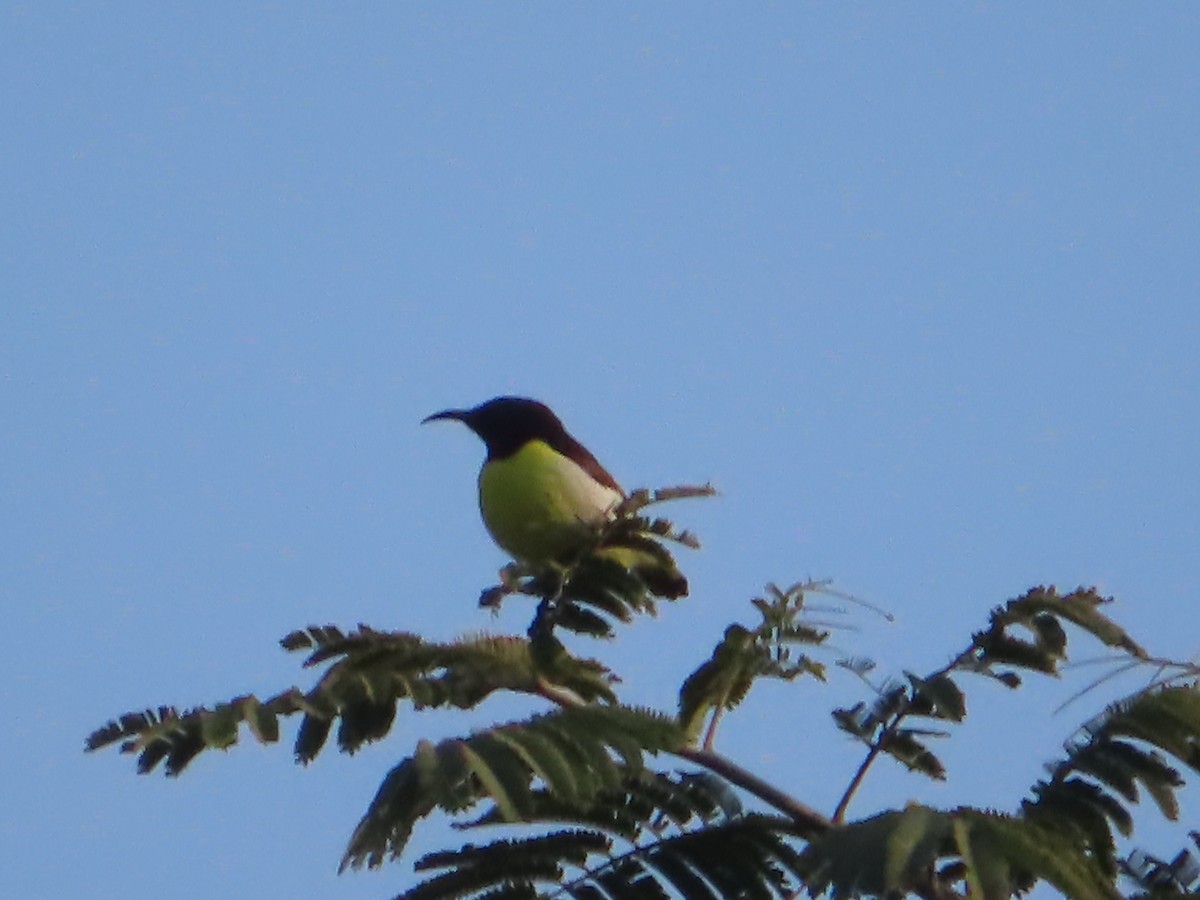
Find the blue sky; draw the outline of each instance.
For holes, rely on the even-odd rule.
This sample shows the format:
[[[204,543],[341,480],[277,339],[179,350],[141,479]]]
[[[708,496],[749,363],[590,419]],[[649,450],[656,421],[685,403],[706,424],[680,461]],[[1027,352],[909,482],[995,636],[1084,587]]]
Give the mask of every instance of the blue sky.
[[[112,715],[148,705],[210,703],[250,690],[265,695],[305,677],[274,642],[293,627],[325,622],[416,630],[436,638],[523,627],[526,612],[513,604],[495,621],[474,605],[503,559],[478,523],[473,484],[483,448],[464,430],[418,427],[424,414],[513,392],[545,399],[627,487],[711,480],[723,494],[673,511],[706,545],[685,559],[694,595],[596,652],[625,675],[629,700],[670,706],[678,683],[766,581],[821,577],[897,613],[894,626],[860,612],[838,646],[877,658],[886,672],[932,669],[961,648],[992,606],[1036,583],[1095,584],[1121,601],[1113,613],[1160,654],[1197,653],[1200,331],[1200,9],[1190,4],[769,4],[1,4],[0,217],[0,499],[9,524],[0,570],[6,629],[0,864],[16,896],[389,896],[410,882],[404,865],[365,875],[334,875],[345,841],[383,774],[422,736],[454,734],[531,707],[497,701],[474,717],[400,714],[393,737],[353,759],[325,756],[303,771],[284,745],[201,757],[179,781],[135,777],[131,759],[81,753],[83,736]],[[945,749],[950,785],[933,787],[882,766],[852,813],[913,799],[1011,806],[1074,727],[1112,695],[1098,692],[1055,717],[1052,709],[1094,675],[1091,669],[1014,696],[972,685],[970,724]],[[767,687],[727,721],[719,747],[826,810],[860,759],[823,712],[864,692],[845,677],[827,689]],[[435,825],[418,836],[418,850],[447,840]]]

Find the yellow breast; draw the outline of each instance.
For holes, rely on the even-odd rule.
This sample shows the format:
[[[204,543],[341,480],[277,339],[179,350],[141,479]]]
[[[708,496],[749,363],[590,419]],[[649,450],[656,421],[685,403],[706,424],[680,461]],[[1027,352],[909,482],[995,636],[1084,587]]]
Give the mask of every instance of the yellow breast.
[[[511,457],[487,462],[480,473],[479,490],[481,511],[485,524],[496,543],[520,561],[534,564],[569,558],[581,548],[590,531],[609,519],[622,498],[619,493],[596,481],[576,464],[541,441],[531,441]]]

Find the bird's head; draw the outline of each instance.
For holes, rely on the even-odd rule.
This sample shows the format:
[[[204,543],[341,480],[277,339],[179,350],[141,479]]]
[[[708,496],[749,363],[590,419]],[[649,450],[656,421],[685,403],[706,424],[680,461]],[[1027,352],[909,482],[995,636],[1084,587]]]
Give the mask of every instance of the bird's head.
[[[502,458],[514,452],[531,440],[539,438],[545,440],[563,434],[565,429],[558,417],[544,404],[528,398],[505,396],[492,399],[471,409],[451,409],[440,411],[425,418],[421,424],[439,420],[451,420],[463,422],[485,442],[490,458]]]

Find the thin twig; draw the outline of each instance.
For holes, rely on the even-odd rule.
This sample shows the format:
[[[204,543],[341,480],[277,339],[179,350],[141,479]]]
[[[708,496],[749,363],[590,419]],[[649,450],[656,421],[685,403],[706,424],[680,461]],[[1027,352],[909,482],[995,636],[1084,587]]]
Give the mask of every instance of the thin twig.
[[[866,755],[838,803],[832,818],[833,823],[840,823],[853,796],[861,784],[866,774],[911,708],[912,698],[906,695],[890,721],[880,731],[876,737],[870,744]],[[930,681],[944,676],[953,671],[971,658],[977,649],[977,639],[973,639],[969,647],[957,656],[949,663],[929,676],[925,680]]]
[[[707,750],[712,748],[718,724],[723,715],[725,708],[723,705],[719,705],[714,708],[704,737],[702,743],[702,747]]]
[[[832,823],[841,823],[850,801],[860,785],[869,769],[882,750],[885,739],[899,723],[907,713],[907,708],[895,713],[892,720],[881,732],[878,738],[872,742],[864,759],[856,771],[834,811],[832,818]]]

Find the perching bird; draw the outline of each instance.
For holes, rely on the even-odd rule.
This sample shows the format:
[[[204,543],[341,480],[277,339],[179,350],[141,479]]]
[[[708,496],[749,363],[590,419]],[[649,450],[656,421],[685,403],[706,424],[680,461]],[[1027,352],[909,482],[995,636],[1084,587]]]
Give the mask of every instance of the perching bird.
[[[423,421],[448,420],[462,421],[484,441],[488,453],[478,478],[480,507],[484,523],[495,542],[520,562],[535,568],[569,563],[595,539],[597,530],[612,518],[626,494],[592,454],[567,432],[559,418],[544,404],[524,397],[498,397],[471,409],[450,409],[429,416]],[[642,550],[613,545],[600,551],[636,573],[654,593],[670,598],[687,594],[687,581],[675,566]]]

